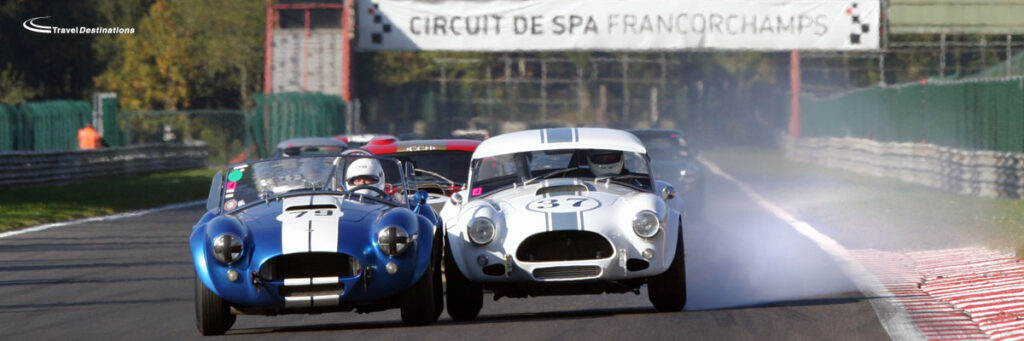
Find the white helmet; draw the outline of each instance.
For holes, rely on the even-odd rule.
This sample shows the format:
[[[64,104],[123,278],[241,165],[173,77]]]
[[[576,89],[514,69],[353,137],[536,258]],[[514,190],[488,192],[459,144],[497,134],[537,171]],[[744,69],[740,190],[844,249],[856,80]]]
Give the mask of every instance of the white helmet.
[[[604,150],[592,150],[587,155],[587,160],[591,173],[593,173],[595,177],[600,177],[620,174],[624,164],[624,157],[622,151]]]
[[[384,190],[385,178],[383,168],[378,160],[370,158],[361,158],[352,162],[348,165],[345,177],[346,188],[352,188],[360,185],[352,183],[358,178],[367,178],[368,182],[361,184],[372,186]],[[355,192],[356,194],[369,195],[378,195],[380,194],[371,190],[363,189]]]

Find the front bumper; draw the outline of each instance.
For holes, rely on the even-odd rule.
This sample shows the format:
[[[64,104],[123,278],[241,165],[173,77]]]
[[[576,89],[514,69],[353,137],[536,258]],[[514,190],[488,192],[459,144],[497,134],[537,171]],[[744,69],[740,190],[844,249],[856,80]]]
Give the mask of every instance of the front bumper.
[[[288,278],[269,279],[260,273],[260,268],[273,257],[267,257],[250,267],[233,267],[211,262],[207,268],[209,278],[213,285],[211,289],[219,296],[230,302],[241,311],[250,311],[263,310],[277,313],[304,312],[311,308],[338,308],[342,310],[365,304],[381,303],[399,295],[412,285],[418,271],[415,253],[411,251],[395,258],[382,258],[348,255],[359,259],[359,267],[346,275],[325,277],[314,277],[292,276]],[[398,268],[394,274],[389,274],[386,268],[388,263],[392,263]],[[231,281],[227,275],[230,270],[236,271],[239,276],[235,281]]]
[[[485,283],[551,283],[581,281],[616,281],[656,276],[667,270],[671,263],[676,247],[676,233],[667,233],[665,228],[654,237],[645,239],[630,233],[626,235],[595,231],[609,241],[613,249],[612,256],[598,259],[532,262],[516,258],[516,253],[521,241],[500,243],[496,241],[484,246],[479,246],[471,243],[461,235],[449,234],[449,241],[454,249],[459,247],[459,252],[454,252],[456,263],[464,275],[471,281]]]

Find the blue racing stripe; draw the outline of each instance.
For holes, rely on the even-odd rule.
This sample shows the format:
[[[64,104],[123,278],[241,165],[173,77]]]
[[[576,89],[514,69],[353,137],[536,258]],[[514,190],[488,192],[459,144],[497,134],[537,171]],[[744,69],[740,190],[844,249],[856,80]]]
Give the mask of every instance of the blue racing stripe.
[[[570,230],[578,230],[578,216],[577,212],[558,212],[554,213],[551,213],[551,231]]]
[[[552,129],[547,129],[547,143],[573,142],[573,128],[554,128]]]

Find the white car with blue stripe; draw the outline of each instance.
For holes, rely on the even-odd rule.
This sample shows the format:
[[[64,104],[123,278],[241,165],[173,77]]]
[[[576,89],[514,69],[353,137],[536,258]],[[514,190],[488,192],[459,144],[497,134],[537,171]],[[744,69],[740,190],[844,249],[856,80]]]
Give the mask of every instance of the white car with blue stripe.
[[[660,311],[680,311],[686,300],[681,213],[665,205],[665,201],[675,196],[675,189],[666,183],[652,179],[646,150],[637,137],[625,131],[601,128],[555,128],[523,131],[493,137],[480,144],[472,157],[469,179],[466,189],[454,195],[441,211],[448,243],[445,261],[448,313],[455,320],[468,320],[476,317],[482,306],[483,289],[492,290],[496,298],[548,295],[640,292],[640,288],[647,283],[650,301]]]

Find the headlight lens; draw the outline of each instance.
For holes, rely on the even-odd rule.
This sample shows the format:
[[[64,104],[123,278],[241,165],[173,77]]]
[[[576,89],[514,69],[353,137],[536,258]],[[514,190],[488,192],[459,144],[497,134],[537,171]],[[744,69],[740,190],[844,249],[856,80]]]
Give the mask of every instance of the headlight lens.
[[[633,220],[633,231],[639,236],[645,238],[650,238],[654,236],[658,233],[660,224],[657,216],[654,212],[648,211],[640,211]]]
[[[378,246],[383,252],[389,256],[396,256],[405,252],[408,247],[410,240],[408,233],[403,229],[396,226],[388,226],[378,232]]]
[[[216,236],[213,240],[213,253],[215,258],[220,262],[224,264],[232,264],[236,263],[241,259],[243,248],[243,246],[240,238],[232,234],[226,233]]]
[[[470,223],[468,227],[468,233],[471,241],[476,244],[480,245],[484,245],[489,243],[493,240],[495,232],[495,225],[489,218],[476,218],[472,221]]]

